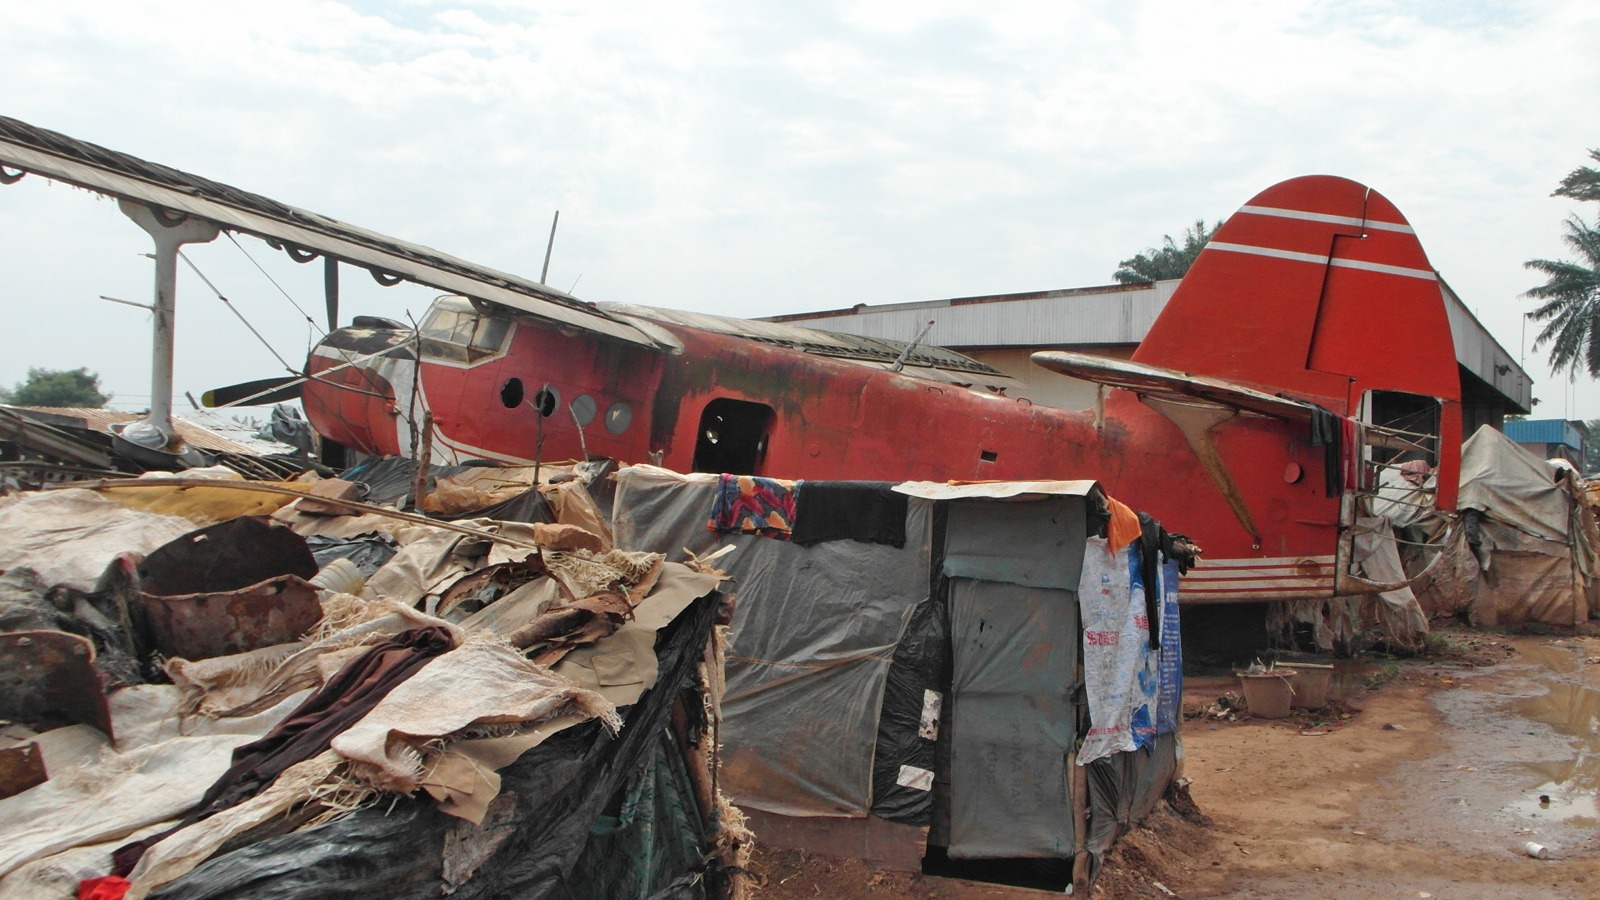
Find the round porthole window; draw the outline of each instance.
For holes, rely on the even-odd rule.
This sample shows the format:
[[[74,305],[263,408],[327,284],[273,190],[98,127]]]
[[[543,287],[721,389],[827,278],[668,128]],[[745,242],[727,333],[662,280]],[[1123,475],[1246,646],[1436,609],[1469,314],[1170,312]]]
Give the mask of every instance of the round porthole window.
[[[522,381],[518,378],[510,378],[502,386],[500,390],[500,400],[505,408],[514,409],[522,404],[524,397],[524,389]]]
[[[608,409],[605,416],[605,427],[612,434],[619,435],[625,432],[630,425],[632,416],[631,408],[626,402],[618,402],[611,405]]]
[[[572,401],[571,410],[574,419],[579,426],[584,427],[592,423],[597,411],[597,406],[594,398],[589,395],[585,394],[577,397]]]
[[[533,399],[533,405],[542,417],[550,417],[559,406],[559,396],[555,390],[547,385],[538,392]]]

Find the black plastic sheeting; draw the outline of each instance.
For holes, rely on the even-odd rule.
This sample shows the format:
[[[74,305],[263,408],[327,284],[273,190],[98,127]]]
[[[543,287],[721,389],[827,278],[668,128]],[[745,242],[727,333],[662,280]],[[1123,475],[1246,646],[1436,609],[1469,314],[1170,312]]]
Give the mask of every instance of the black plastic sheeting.
[[[392,541],[380,536],[366,536],[348,540],[322,535],[314,535],[306,538],[306,542],[320,570],[337,559],[347,559],[359,569],[364,577],[369,578],[396,555],[398,549]]]
[[[941,595],[920,603],[914,611],[901,640],[896,647],[886,683],[873,763],[873,814],[887,820],[922,826],[931,822],[933,791],[900,785],[899,778],[903,765],[935,772],[937,741],[922,736],[922,721],[928,690],[940,694],[942,708],[951,680],[950,639],[947,607]]]
[[[269,420],[257,433],[257,437],[288,445],[305,454],[313,453],[315,441],[315,435],[310,425],[300,414],[299,409],[287,404],[277,404],[272,409]]]
[[[366,486],[366,491],[361,498],[365,502],[382,505],[395,505],[403,508],[409,504],[413,489],[416,471],[416,462],[410,458],[400,457],[384,457],[365,462],[346,471],[340,475],[341,479]],[[469,466],[443,466],[429,465],[429,475],[434,478],[446,477],[468,470]]]
[[[1177,765],[1178,733],[1157,736],[1148,747],[1114,754],[1088,763],[1089,817],[1087,848],[1091,855],[1091,882],[1098,877],[1105,855],[1113,843],[1156,807],[1175,777]]]
[[[558,898],[653,898],[661,895],[659,889],[687,873],[691,882],[705,853],[706,839],[692,785],[682,756],[671,733],[662,730],[643,760],[630,773],[616,809],[597,820],[584,851],[563,888],[557,891]],[[669,896],[701,896],[697,892]]]
[[[594,721],[560,732],[502,771],[502,795],[514,798],[510,833],[475,873],[450,896],[464,900],[510,897],[609,900],[608,886],[569,878],[590,844],[602,855],[610,850],[605,841],[591,842],[589,837],[603,813],[618,806],[630,775],[649,765],[679,692],[694,687],[699,663],[717,615],[721,597],[714,592],[692,604],[658,636],[659,683],[626,711],[624,728],[613,738]],[[269,838],[212,859],[150,896],[164,900],[201,900],[205,898],[259,898],[265,900],[340,898],[437,898],[444,892],[442,857],[446,833],[460,822],[437,811],[432,802],[425,797],[397,797],[310,829]],[[698,877],[688,877],[680,884],[656,884],[640,888],[675,897],[701,896]]]

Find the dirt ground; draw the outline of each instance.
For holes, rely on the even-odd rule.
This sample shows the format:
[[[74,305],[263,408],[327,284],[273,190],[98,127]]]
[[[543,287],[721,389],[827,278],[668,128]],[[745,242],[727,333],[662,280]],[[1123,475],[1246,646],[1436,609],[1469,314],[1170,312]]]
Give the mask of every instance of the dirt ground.
[[[1600,638],[1589,636],[1512,636],[1452,630],[1436,633],[1428,657],[1405,660],[1371,659],[1341,664],[1330,711],[1271,721],[1240,716],[1223,697],[1237,696],[1237,681],[1225,675],[1186,678],[1183,775],[1193,805],[1163,806],[1113,850],[1094,892],[1096,897],[1464,897],[1600,897]],[[886,900],[1041,897],[1043,891],[877,870],[857,861],[758,849],[754,865],[761,898],[872,897]],[[1546,847],[1547,859],[1532,859],[1523,848],[1529,841]]]

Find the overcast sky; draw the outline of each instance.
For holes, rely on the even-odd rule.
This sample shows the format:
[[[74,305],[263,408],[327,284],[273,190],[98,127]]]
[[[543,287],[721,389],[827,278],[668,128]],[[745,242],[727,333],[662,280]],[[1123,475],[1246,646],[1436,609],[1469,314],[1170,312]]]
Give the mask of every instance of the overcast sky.
[[[1492,3],[1450,0],[1003,3],[542,2],[78,2],[8,4],[0,32],[0,113],[537,279],[553,211],[562,212],[549,283],[582,297],[750,316],[846,306],[1105,284],[1121,260],[1200,219],[1222,219],[1270,183],[1310,172],[1349,176],[1386,194],[1412,222],[1436,269],[1535,378],[1536,417],[1600,418],[1600,384],[1552,378],[1523,323],[1528,258],[1571,258],[1560,239],[1564,217],[1600,213],[1549,193],[1600,141],[1600,5],[1591,0]],[[20,382],[29,366],[96,369],[122,409],[148,404],[148,315],[96,297],[150,301],[149,239],[107,200],[35,177],[0,189],[0,385]],[[298,266],[256,240],[226,238],[188,250],[191,259],[294,367],[317,335],[283,293],[314,315],[321,306],[320,266]],[[178,392],[280,373],[282,366],[186,267],[179,282]],[[368,285],[346,270],[346,313],[420,314],[432,292]],[[1373,335],[1403,352],[1405,335]]]

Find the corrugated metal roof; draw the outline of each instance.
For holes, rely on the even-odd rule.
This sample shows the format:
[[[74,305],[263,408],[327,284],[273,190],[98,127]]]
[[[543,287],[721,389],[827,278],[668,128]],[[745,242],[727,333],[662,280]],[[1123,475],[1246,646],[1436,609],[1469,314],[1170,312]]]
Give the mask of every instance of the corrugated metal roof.
[[[123,425],[143,419],[145,415],[92,408],[59,408],[15,407],[26,411],[32,416],[53,425],[82,428],[108,434],[114,434],[112,425]],[[198,424],[175,417],[174,428],[187,444],[207,451],[259,455],[265,452],[292,452],[293,448],[282,445],[270,450],[264,449],[259,443],[255,446],[228,438]]]
[[[926,339],[936,345],[955,348],[1058,347],[1116,344],[1133,345],[1141,341],[1179,282],[1168,281],[1151,284],[1106,286],[1081,289],[1045,291],[897,304],[859,305],[851,309],[781,316],[768,320],[879,339],[910,339],[929,319],[935,322]]]
[[[1541,419],[1537,420],[1507,421],[1504,425],[1504,434],[1514,442],[1528,444],[1562,444],[1579,450],[1582,445],[1582,435],[1572,423],[1559,419]]]

